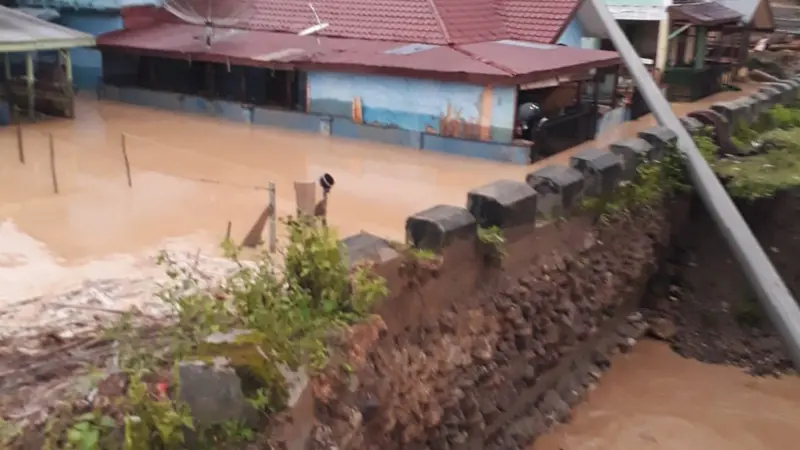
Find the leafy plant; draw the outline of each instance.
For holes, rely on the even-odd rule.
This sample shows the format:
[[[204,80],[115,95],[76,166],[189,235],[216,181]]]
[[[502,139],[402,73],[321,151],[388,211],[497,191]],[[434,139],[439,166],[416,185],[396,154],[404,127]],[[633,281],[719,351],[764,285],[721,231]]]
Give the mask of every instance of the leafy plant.
[[[682,153],[673,148],[667,151],[661,160],[644,160],[638,165],[634,178],[630,181],[620,183],[612,196],[606,197],[592,197],[583,200],[583,207],[597,214],[601,223],[610,223],[613,219],[622,218],[630,218],[639,211],[655,206],[664,199],[674,194],[689,189],[684,157]]]
[[[489,262],[498,263],[506,256],[506,239],[502,229],[496,226],[491,226],[489,227],[478,227],[477,234],[478,240],[486,251],[485,254]]]
[[[289,393],[281,367],[293,369],[305,364],[312,372],[327,362],[327,337],[331,332],[360,320],[368,313],[374,301],[387,295],[386,281],[375,275],[369,266],[349,266],[334,232],[315,219],[286,219],[290,239],[281,266],[265,252],[255,261],[240,261],[238,251],[228,242],[223,244],[225,253],[235,262],[236,269],[220,282],[213,282],[195,267],[179,263],[165,253],[159,256],[169,278],[158,297],[174,312],[172,321],[159,329],[140,330],[128,314],[106,332],[108,337],[118,343],[118,374],[121,391],[90,411],[63,410],[52,416],[46,427],[47,450],[115,450],[184,449],[186,430],[192,430],[202,448],[240,448],[236,443],[252,439],[255,433],[244,424],[236,423],[199,427],[193,422],[187,406],[174,397],[179,380],[174,370],[177,361],[185,358],[207,360],[223,356],[253,377],[259,387],[245,393],[251,405],[267,416],[284,408]],[[204,340],[209,334],[248,330],[229,345],[211,345]]]

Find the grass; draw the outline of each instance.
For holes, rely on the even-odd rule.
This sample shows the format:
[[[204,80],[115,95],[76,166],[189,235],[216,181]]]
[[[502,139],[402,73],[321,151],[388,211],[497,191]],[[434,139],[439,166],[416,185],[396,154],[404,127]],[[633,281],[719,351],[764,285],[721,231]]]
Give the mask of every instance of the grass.
[[[800,127],[793,126],[787,129],[775,129],[758,134],[753,139],[762,143],[760,152],[755,154],[743,157],[724,157],[714,163],[714,168],[718,175],[727,181],[727,189],[733,197],[748,199],[762,198],[774,196],[778,191],[800,186]]]

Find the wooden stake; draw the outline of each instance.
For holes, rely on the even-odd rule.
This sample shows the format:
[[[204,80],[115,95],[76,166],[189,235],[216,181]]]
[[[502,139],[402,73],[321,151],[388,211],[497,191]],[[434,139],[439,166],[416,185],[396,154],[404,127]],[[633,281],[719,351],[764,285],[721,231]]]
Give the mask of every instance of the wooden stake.
[[[227,227],[225,235],[225,242],[230,242],[232,230],[232,222],[230,221],[227,222]]]
[[[18,145],[18,149],[19,159],[22,164],[25,164],[24,148],[22,128],[21,123],[17,123],[16,128],[17,139]]]
[[[59,188],[57,179],[57,175],[55,159],[54,144],[54,138],[51,132],[48,136],[49,144],[49,148],[50,162],[52,181],[53,185],[54,193],[59,194]]]
[[[269,241],[268,243],[270,252],[275,252],[277,245],[277,238],[276,234],[277,222],[276,193],[276,187],[274,182],[269,182],[269,206],[271,210],[271,215],[269,220],[268,237]]]
[[[132,187],[132,179],[129,161],[126,145],[126,137],[125,133],[121,133],[121,148],[124,160],[125,167],[128,185],[130,187]]]

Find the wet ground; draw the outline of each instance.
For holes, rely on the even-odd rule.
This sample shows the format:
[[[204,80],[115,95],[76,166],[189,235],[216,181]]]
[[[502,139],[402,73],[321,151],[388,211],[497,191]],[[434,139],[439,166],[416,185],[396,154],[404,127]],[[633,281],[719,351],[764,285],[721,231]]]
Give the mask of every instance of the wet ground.
[[[787,377],[780,379],[754,377],[735,367],[707,364],[678,356],[666,344],[643,340],[628,354],[619,355],[613,359],[611,369],[604,375],[597,389],[590,394],[587,401],[576,408],[571,424],[558,426],[552,433],[537,440],[532,450],[784,450],[795,448],[800,440],[800,429],[797,425],[800,414],[800,377]]]

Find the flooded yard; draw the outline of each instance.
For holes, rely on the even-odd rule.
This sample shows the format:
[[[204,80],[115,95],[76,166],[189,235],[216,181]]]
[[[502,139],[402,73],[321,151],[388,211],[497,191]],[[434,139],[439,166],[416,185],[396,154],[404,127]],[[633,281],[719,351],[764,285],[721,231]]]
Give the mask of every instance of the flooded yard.
[[[276,183],[278,216],[295,213],[294,182],[315,180],[323,173],[331,173],[337,181],[328,206],[329,222],[343,237],[363,230],[392,239],[403,240],[406,216],[440,203],[464,205],[467,190],[501,178],[521,180],[541,164],[567,163],[570,155],[581,148],[604,145],[655,124],[650,116],[615,128],[593,141],[533,166],[521,166],[414,150],[364,141],[354,141],[226,122],[215,119],[80,97],[75,120],[53,120],[22,127],[25,164],[20,164],[15,127],[0,129],[0,282],[5,287],[0,294],[0,305],[79,288],[86,280],[148,277],[154,273],[152,255],[164,248],[193,253],[213,254],[226,233],[227,222],[231,222],[233,240],[241,241],[268,203],[267,184]],[[133,185],[128,187],[121,142],[124,133]],[[733,91],[710,98],[703,105],[744,95]],[[50,157],[51,135],[59,194],[55,194]],[[681,115],[701,105],[675,105]]]

